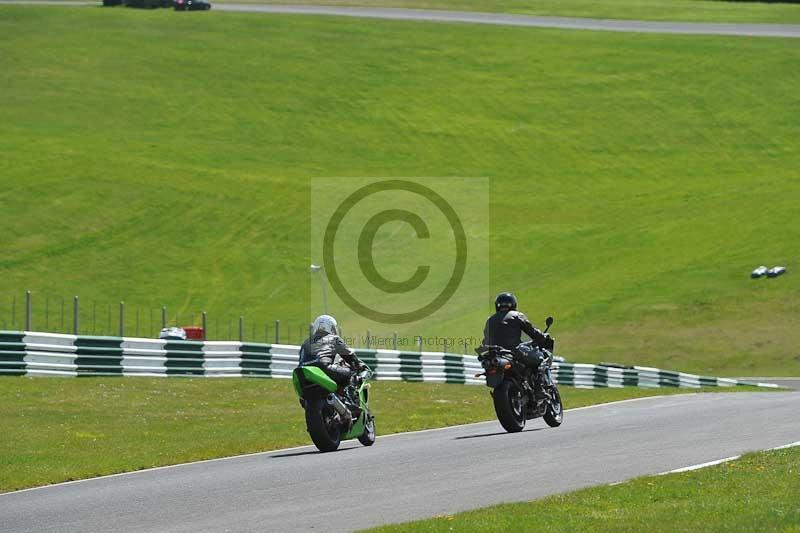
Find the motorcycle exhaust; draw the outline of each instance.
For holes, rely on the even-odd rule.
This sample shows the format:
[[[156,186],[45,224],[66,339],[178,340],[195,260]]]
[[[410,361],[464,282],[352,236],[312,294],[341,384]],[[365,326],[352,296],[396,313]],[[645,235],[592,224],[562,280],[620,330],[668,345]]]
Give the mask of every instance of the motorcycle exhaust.
[[[327,398],[327,402],[340,416],[344,420],[349,422],[352,418],[351,414],[349,410],[334,393],[330,393]]]

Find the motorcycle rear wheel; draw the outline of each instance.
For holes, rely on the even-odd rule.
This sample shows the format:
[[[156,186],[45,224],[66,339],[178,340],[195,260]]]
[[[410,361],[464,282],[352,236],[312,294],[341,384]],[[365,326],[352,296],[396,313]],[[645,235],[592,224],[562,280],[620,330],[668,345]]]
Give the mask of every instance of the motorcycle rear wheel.
[[[526,419],[522,393],[513,381],[503,381],[494,391],[493,396],[495,412],[499,421],[505,430],[510,433],[523,431],[525,425]]]
[[[339,446],[341,434],[340,430],[336,424],[332,409],[324,399],[317,399],[308,405],[305,412],[306,416],[307,429],[315,446],[322,452],[328,452],[337,450]]]
[[[548,426],[552,427],[556,427],[560,426],[563,420],[563,406],[557,386],[553,386],[550,391],[551,399],[548,403],[543,417]]]

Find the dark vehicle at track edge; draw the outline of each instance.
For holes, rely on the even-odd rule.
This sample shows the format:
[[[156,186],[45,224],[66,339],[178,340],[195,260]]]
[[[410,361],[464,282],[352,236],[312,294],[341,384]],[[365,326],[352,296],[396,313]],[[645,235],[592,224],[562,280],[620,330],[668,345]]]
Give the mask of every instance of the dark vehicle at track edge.
[[[197,10],[211,10],[211,3],[207,0],[174,0],[174,8],[176,11]]]
[[[563,407],[559,392],[550,374],[553,357],[553,344],[545,348],[538,348],[545,355],[537,370],[523,363],[513,351],[495,345],[481,346],[475,349],[484,370],[475,377],[486,376],[486,385],[492,389],[491,393],[497,417],[504,429],[509,432],[518,432],[524,429],[526,421],[541,416],[550,427],[560,426],[563,420]],[[547,373],[543,399],[537,402],[532,385],[532,377],[536,371]],[[545,334],[553,323],[553,317],[547,317]]]

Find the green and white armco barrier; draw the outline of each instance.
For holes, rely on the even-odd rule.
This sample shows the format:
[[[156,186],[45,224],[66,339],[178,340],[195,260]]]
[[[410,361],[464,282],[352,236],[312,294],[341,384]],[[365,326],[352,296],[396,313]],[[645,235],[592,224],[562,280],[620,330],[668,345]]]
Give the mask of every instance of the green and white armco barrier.
[[[83,336],[33,332],[0,331],[0,375],[31,376],[135,376],[260,377],[289,378],[298,361],[299,346],[228,341],[179,341],[139,338]],[[375,379],[382,380],[475,384],[483,384],[485,379],[474,377],[483,370],[475,356],[433,352],[417,352],[357,349],[358,356],[375,371]],[[599,365],[562,363],[553,364],[553,376],[557,383],[581,388],[634,386],[639,387],[730,387],[739,385],[776,386],[723,378],[707,377],[646,367],[618,368]]]

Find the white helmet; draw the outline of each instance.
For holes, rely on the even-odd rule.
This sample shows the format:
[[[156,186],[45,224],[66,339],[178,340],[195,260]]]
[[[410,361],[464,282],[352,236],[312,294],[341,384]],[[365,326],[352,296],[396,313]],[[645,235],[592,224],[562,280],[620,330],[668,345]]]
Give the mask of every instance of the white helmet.
[[[313,321],[312,330],[315,335],[320,333],[329,334],[338,334],[338,328],[337,321],[332,316],[326,315],[320,315]]]

